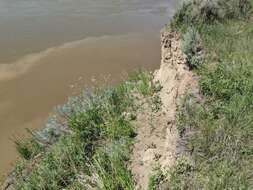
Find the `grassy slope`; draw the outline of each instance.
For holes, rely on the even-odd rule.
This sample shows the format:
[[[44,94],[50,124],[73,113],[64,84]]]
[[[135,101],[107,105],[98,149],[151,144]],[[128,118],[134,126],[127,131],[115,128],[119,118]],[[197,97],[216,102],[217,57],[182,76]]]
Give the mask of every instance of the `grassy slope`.
[[[193,28],[198,35],[194,34],[193,41],[200,40],[206,56],[200,60],[191,58],[197,56],[197,52],[190,51],[192,57],[189,58],[189,63],[200,76],[199,84],[201,92],[203,96],[203,100],[199,101],[194,97],[190,95],[186,96],[179,110],[178,117],[178,127],[182,136],[187,142],[187,147],[191,156],[185,156],[178,160],[177,165],[168,174],[164,174],[159,171],[157,176],[153,176],[150,189],[156,189],[163,181],[171,189],[208,189],[213,190],[236,189],[253,189],[253,122],[253,28],[252,13],[248,12],[247,15],[231,17],[224,17],[221,19],[212,19],[203,21],[196,17],[185,22],[185,18],[189,18],[190,16],[182,17],[181,20],[175,17],[176,23],[172,26],[184,33],[186,33]],[[179,13],[181,16],[193,11],[192,9],[185,11],[188,8],[184,8],[183,12]],[[229,1],[222,1],[227,3],[236,2],[240,0],[231,0]],[[189,42],[190,45],[198,45],[198,42]],[[189,136],[186,132],[190,130],[194,133]],[[237,8],[233,7],[235,13]],[[249,15],[250,18],[244,18]]]
[[[51,125],[55,126],[64,123],[68,125],[60,136],[58,129],[51,128],[43,132],[35,133],[33,139],[26,142],[17,142],[18,150],[25,160],[17,165],[14,173],[17,180],[16,189],[28,190],[32,189],[37,190],[48,189],[52,190],[65,189],[111,189],[121,189],[132,190],[134,185],[131,173],[127,168],[126,162],[129,158],[129,148],[135,135],[134,127],[131,121],[136,119],[136,113],[139,107],[137,97],[145,99],[151,97],[160,88],[158,84],[152,84],[152,76],[148,73],[142,71],[131,75],[127,81],[111,89],[98,90],[94,93],[81,95],[73,98],[65,105],[58,109],[58,116]],[[54,142],[49,145],[53,138]]]

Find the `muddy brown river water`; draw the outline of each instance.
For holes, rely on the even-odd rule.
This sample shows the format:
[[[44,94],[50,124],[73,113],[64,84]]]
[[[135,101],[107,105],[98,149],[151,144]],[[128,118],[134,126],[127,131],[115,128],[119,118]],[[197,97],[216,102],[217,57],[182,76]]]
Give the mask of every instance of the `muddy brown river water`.
[[[0,0],[0,176],[11,168],[11,163],[16,160],[17,156],[12,140],[14,136],[24,136],[26,128],[39,128],[55,106],[64,102],[68,96],[79,92],[81,88],[104,83],[113,84],[121,80],[124,73],[139,67],[144,67],[151,70],[159,67],[160,51],[159,31],[172,15],[176,3],[171,0],[42,0]]]

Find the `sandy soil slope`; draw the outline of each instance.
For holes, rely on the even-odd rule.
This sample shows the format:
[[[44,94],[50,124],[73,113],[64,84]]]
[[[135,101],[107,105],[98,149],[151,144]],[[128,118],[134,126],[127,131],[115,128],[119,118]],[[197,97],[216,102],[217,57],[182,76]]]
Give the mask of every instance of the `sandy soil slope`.
[[[176,118],[176,113],[178,102],[180,101],[180,97],[185,94],[188,89],[197,93],[197,79],[187,66],[185,57],[181,50],[181,37],[175,32],[167,31],[165,28],[161,33],[161,45],[162,53],[161,68],[154,73],[154,80],[159,81],[162,86],[162,89],[159,93],[162,103],[162,107],[160,111],[153,114],[149,107],[144,105],[143,110],[138,117],[137,124],[138,128],[137,130],[138,136],[136,137],[136,141],[133,148],[133,152],[131,162],[131,169],[135,178],[137,190],[144,190],[148,188],[148,182],[154,168],[159,165],[163,169],[167,169],[173,165],[177,157],[180,153],[180,141],[175,122]]]

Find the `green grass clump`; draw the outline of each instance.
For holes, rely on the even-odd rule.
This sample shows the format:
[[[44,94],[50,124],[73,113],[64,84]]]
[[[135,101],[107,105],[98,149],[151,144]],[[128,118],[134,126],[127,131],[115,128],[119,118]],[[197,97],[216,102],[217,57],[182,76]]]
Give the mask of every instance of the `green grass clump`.
[[[164,189],[165,186],[167,186],[167,175],[163,173],[163,171],[159,167],[155,169],[154,173],[149,179],[148,190],[151,190]]]
[[[175,166],[168,171],[162,171],[160,167],[156,168],[153,175],[150,177],[149,182],[148,190],[163,190],[167,189],[171,190],[192,189],[198,189],[197,186],[193,187],[193,185],[189,179],[192,179],[193,165],[192,161],[188,160],[190,159],[184,156],[180,156],[175,164]]]
[[[27,131],[32,135],[31,139],[27,140],[19,139],[14,140],[15,146],[16,144],[16,149],[20,156],[26,160],[30,160],[32,159],[40,153],[44,151],[45,150],[45,146],[38,141],[31,131]]]
[[[199,189],[195,186],[194,188],[194,184],[192,184],[191,180],[192,174],[191,174],[193,170],[193,165],[189,159],[185,157],[182,157],[177,160],[177,161],[174,168],[169,172],[169,179],[167,182],[167,187],[172,190],[191,189]]]
[[[33,158],[38,152],[41,152],[41,148],[42,148],[37,142],[33,141],[26,141],[28,142],[20,141],[16,141],[15,144],[16,144],[16,148],[18,152],[21,156],[23,158],[27,160],[29,160]]]
[[[126,169],[126,165],[125,164],[127,160],[128,162],[129,156],[129,152],[128,148],[129,144],[129,140],[125,139],[121,139],[121,140],[114,142],[114,144],[110,144],[110,145],[97,152],[93,159],[93,163],[91,168],[91,172],[93,172],[98,175],[94,178],[96,178],[96,186],[101,189],[121,189],[130,190],[134,189],[134,185],[131,173],[130,171]]]
[[[253,180],[252,176],[253,164],[253,151],[252,147],[253,141],[253,48],[253,24],[251,20],[246,18],[237,20],[232,16],[226,16],[221,22],[211,23],[192,23],[194,28],[197,28],[201,39],[201,44],[205,51],[204,64],[195,70],[200,76],[199,85],[202,96],[201,100],[191,95],[186,96],[178,111],[177,125],[180,133],[186,142],[186,147],[189,153],[193,163],[191,170],[183,171],[175,166],[174,171],[169,180],[170,187],[177,187],[174,189],[215,189],[219,190],[228,189],[253,189]],[[233,10],[237,16],[237,6]],[[192,134],[186,134],[190,130]]]
[[[129,75],[129,81],[134,83],[135,87],[138,92],[144,96],[151,96],[155,93],[160,91],[162,87],[161,86],[159,83],[160,82],[154,82],[153,79],[153,75],[147,72],[142,70],[139,70],[134,72]]]
[[[77,97],[73,97],[64,105],[57,108],[58,115],[48,123],[48,127],[38,132],[34,132],[34,138],[24,143],[17,143],[17,147],[19,152],[27,161],[16,167],[15,173],[16,181],[16,189],[24,190],[47,189],[53,190],[64,189],[94,189],[117,190],[121,189],[130,190],[134,189],[134,184],[131,173],[128,169],[126,164],[129,159],[129,150],[135,136],[135,129],[133,125],[132,120],[136,119],[136,112],[138,108],[136,93],[144,97],[153,97],[158,88],[152,81],[153,77],[147,72],[142,71],[130,76],[129,80],[113,88],[95,90],[91,93],[85,93]],[[44,150],[34,152],[34,143],[41,144]],[[39,154],[41,155],[39,159],[32,159]]]

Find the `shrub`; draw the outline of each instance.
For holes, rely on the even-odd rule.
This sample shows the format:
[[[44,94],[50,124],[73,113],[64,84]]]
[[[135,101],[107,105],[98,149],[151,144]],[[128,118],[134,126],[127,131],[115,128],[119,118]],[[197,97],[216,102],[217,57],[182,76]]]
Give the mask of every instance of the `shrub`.
[[[188,64],[191,69],[199,67],[203,62],[202,51],[201,52],[200,40],[200,36],[198,32],[195,28],[191,27],[189,27],[186,33],[183,35],[182,48],[183,53],[186,55],[187,62]]]
[[[173,26],[181,28],[184,25],[189,26],[193,24],[211,24],[217,22],[222,22],[226,20],[227,19],[237,19],[244,18],[248,16],[251,10],[252,6],[250,1],[248,0],[185,0],[182,4],[181,8],[178,10],[173,19],[172,24]]]
[[[192,2],[190,0],[186,1],[188,0],[183,0],[182,3],[182,4],[176,12],[171,22],[171,26],[173,26],[170,28],[179,28],[183,26],[184,25],[189,26],[192,21],[192,19],[190,15],[192,14],[191,12],[192,6]]]
[[[203,73],[203,77],[201,78],[200,85],[202,91],[204,95],[215,97],[216,99],[220,99],[225,102],[226,101],[230,101],[233,96],[237,95],[245,95],[249,93],[253,93],[253,83],[251,78],[253,78],[253,73],[250,69],[251,67],[246,64],[241,65],[237,63],[236,64],[232,63],[228,64],[229,63],[219,63],[214,70],[204,70],[207,71]]]
[[[89,108],[91,109],[87,109],[86,112],[78,113],[72,117],[69,121],[69,127],[80,136],[80,138],[87,142],[94,141],[98,139],[102,130],[100,125],[102,124],[103,120],[103,119],[100,114],[98,109],[96,108]]]

